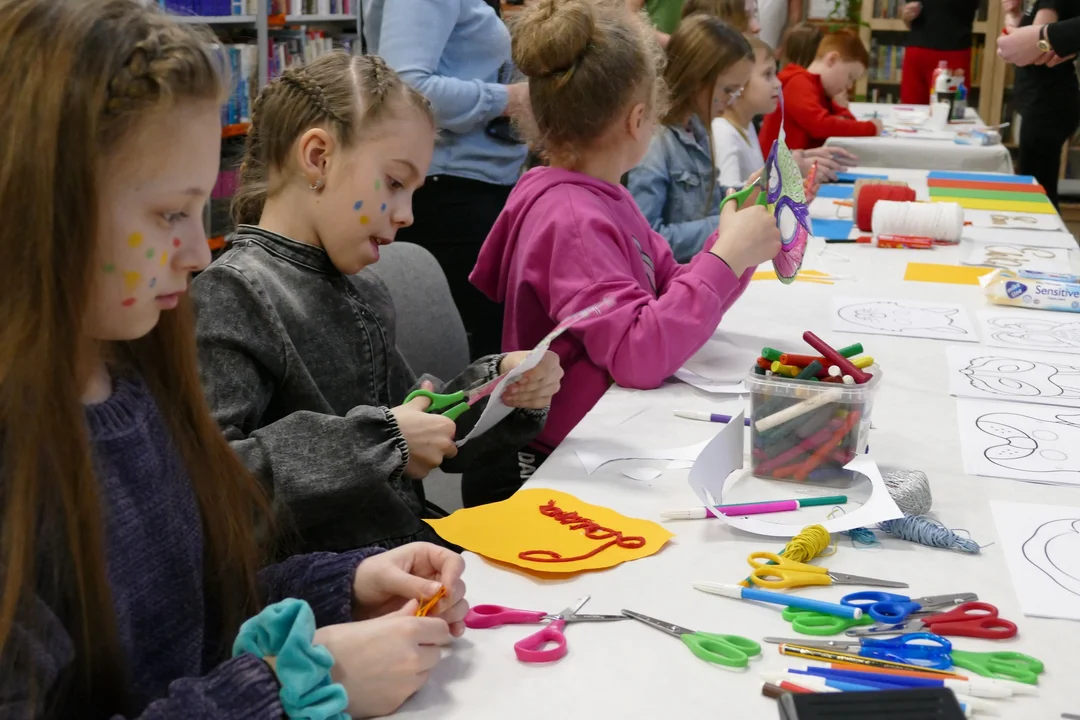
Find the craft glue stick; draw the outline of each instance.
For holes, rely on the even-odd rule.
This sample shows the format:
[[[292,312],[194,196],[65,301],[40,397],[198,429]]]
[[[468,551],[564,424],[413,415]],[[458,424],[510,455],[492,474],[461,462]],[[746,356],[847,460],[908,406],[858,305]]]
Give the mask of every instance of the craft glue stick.
[[[842,395],[839,390],[831,390],[822,393],[813,398],[788,407],[759,420],[755,421],[754,426],[756,430],[760,432],[765,431],[799,417],[829,403],[838,401]],[[845,360],[853,371],[866,375]]]

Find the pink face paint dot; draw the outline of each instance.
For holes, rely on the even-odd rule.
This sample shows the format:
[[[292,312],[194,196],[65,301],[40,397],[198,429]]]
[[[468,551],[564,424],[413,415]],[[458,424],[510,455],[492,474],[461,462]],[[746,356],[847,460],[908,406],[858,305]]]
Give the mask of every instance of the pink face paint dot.
[[[359,200],[355,202],[353,207],[354,211],[358,211],[362,209],[363,205],[363,201]]]
[[[121,302],[123,307],[130,307],[134,305],[137,299],[134,298],[127,298]]]
[[[173,247],[175,248],[179,248],[181,244],[181,240],[178,238],[173,238],[172,243]]]

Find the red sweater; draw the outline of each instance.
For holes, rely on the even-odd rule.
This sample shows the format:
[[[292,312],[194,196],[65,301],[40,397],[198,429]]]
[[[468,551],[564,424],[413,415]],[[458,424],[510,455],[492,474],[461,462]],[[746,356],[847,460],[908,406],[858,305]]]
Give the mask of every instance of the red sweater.
[[[822,146],[827,138],[834,136],[874,136],[879,133],[873,122],[856,120],[848,110],[835,104],[824,89],[819,75],[810,72],[797,64],[789,64],[778,75],[783,87],[786,140],[789,149],[810,149]],[[779,135],[782,109],[778,109],[764,118],[759,137],[761,146],[766,156]]]

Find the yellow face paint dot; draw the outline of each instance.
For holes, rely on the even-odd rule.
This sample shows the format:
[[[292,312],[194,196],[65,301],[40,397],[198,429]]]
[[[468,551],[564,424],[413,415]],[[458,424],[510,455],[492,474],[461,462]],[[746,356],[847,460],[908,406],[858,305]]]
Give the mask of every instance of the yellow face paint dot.
[[[140,283],[141,278],[140,273],[132,271],[125,271],[123,274],[125,286],[126,290],[130,292],[136,289]]]
[[[161,254],[160,259],[160,265],[162,266],[166,265],[168,258],[168,252],[166,251]]]
[[[361,225],[366,225],[369,221],[369,217],[366,215],[361,215],[359,219]]]
[[[141,233],[136,232],[131,234],[128,238],[127,241],[130,247],[135,248],[139,247],[142,243],[144,239]]]

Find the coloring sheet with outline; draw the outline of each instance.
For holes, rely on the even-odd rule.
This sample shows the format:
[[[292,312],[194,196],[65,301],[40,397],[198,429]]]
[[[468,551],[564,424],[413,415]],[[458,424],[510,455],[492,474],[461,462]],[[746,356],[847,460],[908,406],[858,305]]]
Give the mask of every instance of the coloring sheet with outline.
[[[1074,273],[1077,267],[1078,252],[1061,248],[1047,248],[1000,242],[983,242],[966,238],[961,241],[960,250],[960,262],[965,265],[1002,268],[1016,271],[1020,270],[1051,273]]]
[[[833,297],[832,330],[837,332],[886,335],[935,339],[962,342],[979,342],[978,337],[964,306],[946,303],[929,303],[903,300],[898,301],[867,298]]]
[[[951,346],[947,349],[948,359],[950,394],[959,397],[968,397],[991,400],[1022,402],[1080,408],[1080,357],[1072,364],[1055,362],[1053,357],[1043,353],[1012,350],[996,350],[970,346]]]
[[[1080,507],[1071,507],[999,501],[990,501],[997,531],[997,545],[1003,549],[1015,592],[1025,616],[1080,620]]]
[[[1080,407],[1071,408],[959,398],[957,404],[964,467],[966,474],[1014,479],[1047,484],[1080,486]]]
[[[1054,311],[1016,309],[1005,307],[995,307],[991,309],[980,310],[978,314],[980,329],[984,343],[989,346],[1031,351],[1080,354],[1080,314]]]
[[[1028,247],[1047,247],[1073,250],[1077,248],[1077,241],[1070,233],[1062,231],[1049,231],[1018,229],[1011,230],[973,227],[965,227],[962,234],[962,241],[971,241],[993,243],[1004,243]]]
[[[1003,230],[1024,230],[1063,231],[1065,227],[1059,215],[1055,213],[1027,213],[992,210],[982,210],[966,209],[964,213],[965,221],[970,222],[974,228],[989,228]]]

